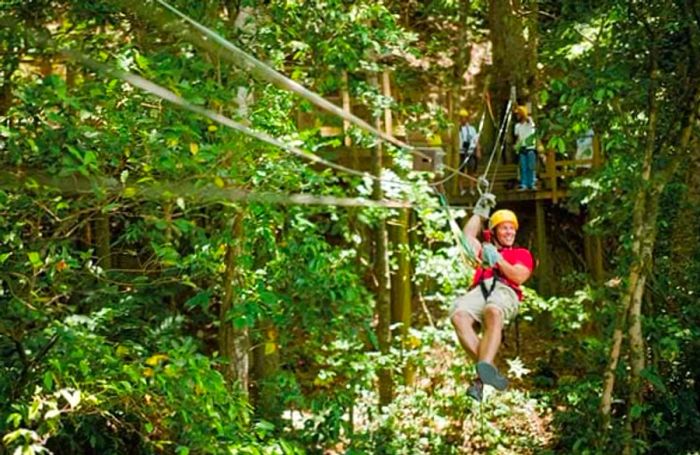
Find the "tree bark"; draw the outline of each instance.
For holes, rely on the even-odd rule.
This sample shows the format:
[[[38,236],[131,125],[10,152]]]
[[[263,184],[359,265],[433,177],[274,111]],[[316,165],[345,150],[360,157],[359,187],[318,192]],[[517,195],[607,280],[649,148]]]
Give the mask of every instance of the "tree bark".
[[[386,356],[390,353],[391,337],[390,329],[391,313],[389,268],[387,259],[388,249],[386,221],[382,218],[377,221],[372,233],[374,248],[374,277],[376,281],[376,301],[375,312],[377,320],[376,333],[381,356]],[[383,407],[391,402],[393,393],[393,380],[390,367],[381,367],[378,372],[379,388],[379,406]],[[373,175],[380,177],[382,173],[383,150],[381,142],[377,140],[377,144],[373,150],[371,167]],[[372,199],[381,201],[383,194],[380,181],[374,179],[373,184]],[[381,119],[375,118],[375,125],[377,129],[381,129]]]
[[[495,119],[501,119],[510,96],[511,85],[515,87],[519,96],[527,92],[526,87],[529,72],[527,48],[523,32],[523,21],[516,13],[520,8],[520,0],[489,0],[488,20],[492,45],[493,59],[492,73],[490,90]],[[505,155],[506,162],[515,162],[515,155],[508,151]],[[513,132],[507,132],[507,137]]]
[[[270,381],[279,369],[280,359],[279,346],[278,341],[279,335],[277,327],[269,320],[264,320],[256,327],[262,335],[262,341],[258,343],[254,350],[254,357],[253,366],[255,387],[252,389],[255,391],[254,398],[257,413],[261,418],[273,422],[278,422],[283,410],[283,401],[279,395],[278,391]]]
[[[249,348],[250,344],[247,328],[237,328],[229,318],[229,314],[234,305],[236,286],[239,282],[238,264],[237,260],[241,253],[241,244],[243,233],[243,221],[244,213],[240,211],[234,215],[230,241],[226,248],[225,261],[225,268],[223,280],[223,295],[220,308],[219,323],[219,351],[225,363],[223,374],[229,385],[239,387],[242,393],[247,396],[249,383]]]
[[[653,154],[655,149],[658,107],[656,99],[657,83],[657,65],[655,49],[650,54],[650,84],[648,93],[649,105],[647,112],[649,118],[639,188],[632,214],[632,262],[627,280],[627,290],[623,297],[623,310],[627,315],[629,327],[631,365],[629,409],[641,406],[641,372],[644,367],[643,336],[641,322],[641,307],[647,270],[651,256],[649,248],[653,251],[654,237],[649,237],[646,222],[656,224],[656,215],[647,213],[649,202],[658,202],[656,198],[651,199],[647,189],[652,177]],[[604,430],[607,430],[610,420],[609,414],[615,378],[614,370],[616,367],[620,352],[621,334],[616,329],[608,369],[605,374],[604,390],[601,402],[601,408]],[[625,439],[630,442],[633,438],[630,433]],[[626,450],[631,450],[628,442],[626,442]],[[625,326],[619,326],[623,331]],[[633,419],[629,414],[628,419]]]
[[[412,317],[411,273],[410,254],[410,246],[408,234],[410,219],[409,209],[401,209],[397,218],[390,225],[389,231],[392,247],[392,252],[395,259],[396,267],[391,276],[391,295],[392,323],[401,323],[399,333],[400,333],[402,349],[406,348]],[[407,363],[404,369],[404,380],[407,385],[413,384],[415,368]]]

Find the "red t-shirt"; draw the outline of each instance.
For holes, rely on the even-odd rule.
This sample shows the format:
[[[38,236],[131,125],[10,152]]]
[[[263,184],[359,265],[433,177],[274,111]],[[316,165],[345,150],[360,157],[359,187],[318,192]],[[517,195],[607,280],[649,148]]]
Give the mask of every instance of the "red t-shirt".
[[[532,255],[526,248],[516,247],[507,247],[507,248],[498,249],[503,258],[509,263],[513,265],[520,264],[525,266],[532,272],[534,268],[534,264]],[[472,287],[477,286],[481,280],[487,279],[493,277],[493,268],[486,268],[478,267],[476,270],[473,278]],[[503,274],[499,273],[499,278],[515,291],[520,301],[523,298],[522,291],[518,284],[510,280]]]

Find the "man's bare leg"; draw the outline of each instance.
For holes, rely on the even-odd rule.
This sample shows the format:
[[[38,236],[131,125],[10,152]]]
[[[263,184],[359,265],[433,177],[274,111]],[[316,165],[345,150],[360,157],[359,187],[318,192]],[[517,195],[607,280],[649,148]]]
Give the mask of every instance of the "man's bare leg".
[[[460,344],[473,360],[477,360],[479,351],[480,341],[474,328],[475,320],[472,316],[465,312],[457,312],[451,317],[451,321],[454,327],[459,340]]]
[[[487,362],[493,364],[496,355],[502,340],[503,318],[502,310],[495,306],[491,305],[487,305],[484,309],[483,318],[485,327],[483,336],[478,348],[478,360]]]
[[[495,357],[501,342],[502,337],[503,319],[503,313],[499,308],[492,305],[487,305],[484,309],[484,323],[485,327],[483,336],[479,348],[479,360],[476,367],[479,377],[484,383],[492,386],[499,390],[506,390],[508,383],[507,379],[500,374],[493,363]]]

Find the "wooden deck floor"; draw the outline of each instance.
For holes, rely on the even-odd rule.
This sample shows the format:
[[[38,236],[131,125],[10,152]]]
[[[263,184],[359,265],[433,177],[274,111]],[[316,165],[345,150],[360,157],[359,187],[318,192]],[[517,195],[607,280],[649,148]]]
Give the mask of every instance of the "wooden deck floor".
[[[521,191],[517,190],[518,185],[517,172],[517,165],[513,164],[501,164],[496,168],[493,164],[488,177],[493,180],[493,187],[492,191],[500,202],[530,201],[539,200],[552,200],[556,201],[570,196],[567,188],[562,188],[560,184],[557,188],[552,188],[551,179],[545,169],[538,169],[538,173],[537,190],[527,190]],[[467,191],[464,195],[456,194],[451,194],[448,190],[448,198],[451,205],[465,206],[472,205],[476,200],[477,196]],[[477,175],[481,175],[484,170],[481,166],[477,171]],[[495,178],[493,176],[494,169],[496,171]],[[465,180],[464,187],[468,186]]]

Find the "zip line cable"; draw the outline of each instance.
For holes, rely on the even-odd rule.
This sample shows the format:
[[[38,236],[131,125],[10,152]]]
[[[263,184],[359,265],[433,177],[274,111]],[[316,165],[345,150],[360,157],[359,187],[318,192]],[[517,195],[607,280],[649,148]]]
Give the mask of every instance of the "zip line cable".
[[[359,171],[324,159],[314,154],[287,143],[281,141],[267,134],[250,128],[210,109],[205,108],[195,105],[169,90],[143,77],[105,65],[74,51],[65,49],[60,51],[63,55],[72,60],[77,61],[97,71],[106,73],[141,89],[146,92],[192,112],[206,117],[221,125],[235,130],[269,144],[282,149],[307,160],[346,173],[364,178],[368,178],[390,184],[411,185],[407,182],[388,180],[377,177],[366,172]]]
[[[493,178],[490,184],[489,192],[492,192],[495,184],[496,175],[499,167],[501,158],[506,147],[505,137],[499,149],[499,151],[493,173]],[[509,131],[512,120],[512,115],[510,115],[510,110],[513,100],[512,96],[508,104],[506,112],[507,117],[507,121],[505,126],[505,130]],[[487,177],[485,172],[483,176]]]
[[[499,147],[499,152],[493,172],[493,178],[491,182],[490,183],[489,192],[492,192],[495,184],[496,174],[497,176],[499,165],[500,167],[500,161],[504,151],[506,147],[506,143],[507,142],[503,141],[500,148]],[[505,127],[507,128],[510,126],[508,125]]]
[[[204,116],[219,124],[233,129],[311,161],[343,172],[384,183],[396,185],[412,185],[408,182],[382,179],[368,173],[355,170],[326,160],[312,153],[281,141],[265,133],[253,130],[223,115],[217,113],[209,109],[194,105],[175,93],[149,80],[137,75],[105,65],[77,52],[65,49],[58,52],[72,60],[77,61],[95,70],[109,74],[149,93],[159,98],[170,102],[187,110]],[[406,208],[415,206],[411,204],[398,201],[386,200],[385,207]],[[361,205],[351,202],[343,202],[339,200],[335,205]],[[301,194],[296,200],[304,200]],[[325,196],[325,200],[332,200]]]
[[[160,5],[179,17],[229,52],[230,61],[274,84],[297,94],[308,101],[321,108],[394,145],[424,159],[431,159],[431,157],[421,152],[414,147],[374,127],[365,121],[351,113],[347,112],[321,96],[289,78],[241,49],[212,30],[186,15],[173,6],[163,0],[154,0]],[[443,167],[465,177],[477,181],[475,177],[448,166]],[[145,19],[153,20],[152,13]]]
[[[368,178],[390,184],[410,185],[410,183],[401,181],[385,180],[365,172],[361,172],[326,160],[312,153],[281,141],[262,132],[253,130],[229,118],[209,109],[194,105],[173,92],[140,76],[102,64],[78,52],[66,48],[58,51],[67,58],[81,63],[97,71],[107,73],[159,98],[163,99],[192,112],[202,115],[217,123],[238,131],[313,162],[344,172],[364,178]],[[298,194],[288,195],[276,193],[255,193],[237,189],[227,189],[229,195],[225,198],[232,200],[256,200],[281,203],[320,204],[346,206],[370,206],[392,208],[402,208],[415,207],[415,205],[399,201],[386,200],[382,201],[372,201],[361,198],[343,198]],[[450,215],[450,222],[455,222]]]
[[[30,184],[57,189],[63,193],[81,195],[93,195],[97,186],[108,195],[121,194],[124,198],[143,200],[171,200],[181,197],[185,200],[198,200],[204,202],[215,202],[223,200],[230,202],[254,202],[287,205],[309,205],[386,208],[410,208],[411,204],[407,202],[387,200],[377,201],[359,197],[354,198],[297,193],[257,192],[234,187],[221,187],[210,184],[200,186],[196,184],[184,184],[180,182],[163,182],[128,184],[122,184],[115,178],[74,176],[74,178],[57,177],[41,172],[27,173],[25,169],[17,169],[13,172],[8,170],[0,170],[0,188],[9,189],[18,187],[23,188]]]

